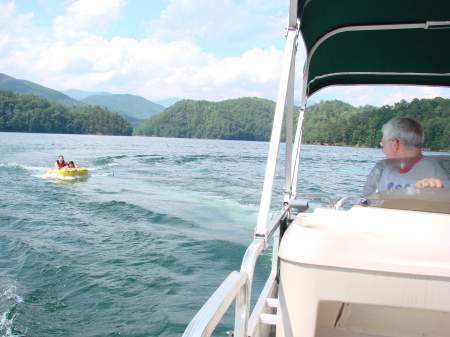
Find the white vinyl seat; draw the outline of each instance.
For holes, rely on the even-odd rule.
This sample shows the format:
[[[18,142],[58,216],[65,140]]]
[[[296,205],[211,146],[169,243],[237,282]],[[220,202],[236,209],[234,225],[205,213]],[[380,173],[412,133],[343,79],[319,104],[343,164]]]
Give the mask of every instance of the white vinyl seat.
[[[280,261],[279,318],[277,325],[277,336],[294,336],[298,337],[329,336],[450,336],[450,216],[446,214],[356,206],[346,212],[329,209],[317,209],[312,213],[300,215],[289,227],[282,240],[279,253]]]

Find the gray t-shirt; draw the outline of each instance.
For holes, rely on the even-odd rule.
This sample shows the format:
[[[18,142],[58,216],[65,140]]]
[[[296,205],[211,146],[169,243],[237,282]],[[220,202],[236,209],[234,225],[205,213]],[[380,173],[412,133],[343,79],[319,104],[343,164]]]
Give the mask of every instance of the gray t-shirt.
[[[408,158],[403,158],[389,159],[378,162],[371,171],[364,187],[363,196],[366,196],[374,192],[392,189],[396,189],[414,187],[415,183],[425,178],[433,178],[440,179],[446,188],[450,188],[450,180],[441,165],[436,160],[426,157],[412,157]]]
[[[417,158],[417,162],[413,162],[405,167],[397,167],[390,165],[383,171],[378,186],[378,191],[414,187],[415,183],[425,178],[433,178],[440,179],[445,187],[450,187],[450,181],[440,164],[436,160],[426,157]]]

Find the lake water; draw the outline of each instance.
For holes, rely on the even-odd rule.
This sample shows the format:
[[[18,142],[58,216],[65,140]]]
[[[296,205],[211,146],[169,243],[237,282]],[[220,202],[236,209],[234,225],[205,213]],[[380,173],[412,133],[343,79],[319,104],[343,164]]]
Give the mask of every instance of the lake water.
[[[269,143],[258,142],[74,135],[0,133],[0,336],[180,336],[193,316],[231,271],[240,269],[241,259],[253,238]],[[302,156],[306,165],[300,169],[299,192],[326,193],[336,201],[345,196],[358,195],[373,164],[384,157],[380,149],[316,146],[302,146]],[[44,174],[60,154],[91,171],[87,179],[58,179]],[[255,277],[254,293],[262,288],[264,276],[270,267],[269,253],[264,253],[258,263],[262,272]],[[273,210],[278,209],[282,195],[283,174],[281,165],[276,180],[277,191],[273,199]],[[218,335],[232,328],[232,318],[227,317],[218,329]]]

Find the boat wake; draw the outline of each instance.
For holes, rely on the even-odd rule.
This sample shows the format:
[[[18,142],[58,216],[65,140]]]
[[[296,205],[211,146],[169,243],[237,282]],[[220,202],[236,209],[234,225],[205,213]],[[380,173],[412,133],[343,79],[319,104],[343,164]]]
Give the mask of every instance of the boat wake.
[[[13,323],[18,314],[18,306],[23,300],[17,293],[15,285],[10,285],[0,290],[0,336],[10,337],[14,336],[12,329]]]
[[[55,173],[44,173],[50,169],[48,167],[32,166],[23,165],[15,163],[0,163],[0,169],[3,169],[12,173],[22,173],[26,175],[30,175],[36,178],[48,180],[55,180],[62,181],[60,180],[69,181],[74,181],[83,180],[87,179],[87,175],[63,175]]]

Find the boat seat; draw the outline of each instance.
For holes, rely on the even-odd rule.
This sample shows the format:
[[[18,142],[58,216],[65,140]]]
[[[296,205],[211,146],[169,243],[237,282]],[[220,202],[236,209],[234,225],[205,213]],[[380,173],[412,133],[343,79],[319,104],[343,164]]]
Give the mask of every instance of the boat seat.
[[[277,324],[277,336],[299,336],[304,337],[321,336],[450,336],[450,233],[450,216],[445,214],[355,206],[349,211],[317,208],[314,213],[300,214],[287,230],[281,243],[279,253],[280,263],[279,320]]]
[[[395,189],[382,191],[374,193],[366,197],[367,203],[370,207],[376,207],[396,209],[411,210],[427,212],[442,213],[450,214],[450,188],[409,188],[405,189]]]

